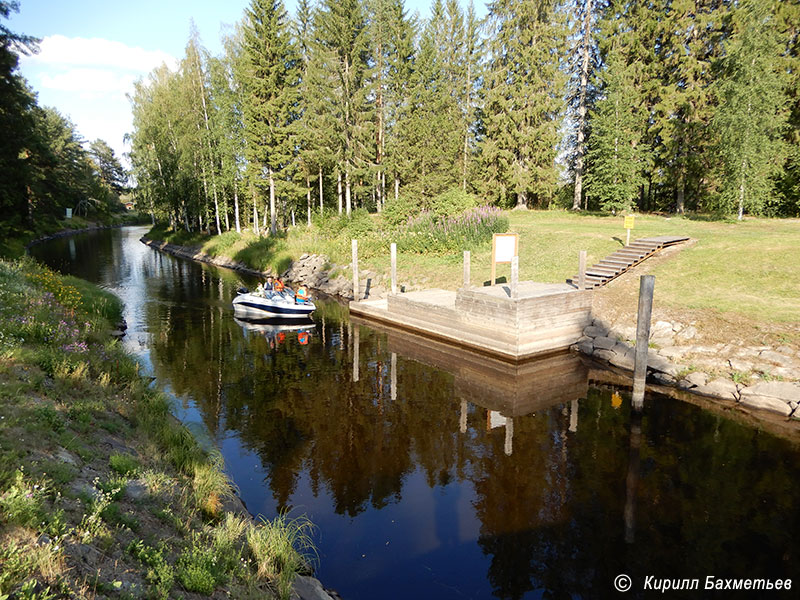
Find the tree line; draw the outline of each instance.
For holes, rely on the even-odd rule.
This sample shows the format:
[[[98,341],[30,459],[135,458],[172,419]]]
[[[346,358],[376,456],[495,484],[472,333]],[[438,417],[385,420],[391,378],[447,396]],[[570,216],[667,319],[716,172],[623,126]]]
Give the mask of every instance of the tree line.
[[[96,140],[87,146],[72,122],[53,108],[39,106],[36,95],[17,71],[20,53],[29,54],[37,51],[38,39],[13,32],[0,22],[0,133],[0,208],[2,212],[0,232],[3,237],[21,229],[33,229],[34,223],[64,217],[66,207],[84,216],[95,217],[104,215],[120,208],[119,196],[127,184],[127,176],[112,148],[103,140]],[[0,0],[0,17],[6,19],[19,8],[19,2]]]

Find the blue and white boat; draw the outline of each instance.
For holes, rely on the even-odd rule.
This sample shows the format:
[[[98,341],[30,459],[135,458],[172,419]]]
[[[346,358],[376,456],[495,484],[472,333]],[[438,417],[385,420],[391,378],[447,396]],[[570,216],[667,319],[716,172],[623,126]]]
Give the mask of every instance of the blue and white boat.
[[[313,302],[309,299],[304,302],[296,301],[294,293],[287,289],[280,292],[266,291],[262,294],[252,293],[242,287],[233,301],[234,314],[239,317],[251,318],[278,317],[286,319],[308,319],[310,315],[316,308]]]

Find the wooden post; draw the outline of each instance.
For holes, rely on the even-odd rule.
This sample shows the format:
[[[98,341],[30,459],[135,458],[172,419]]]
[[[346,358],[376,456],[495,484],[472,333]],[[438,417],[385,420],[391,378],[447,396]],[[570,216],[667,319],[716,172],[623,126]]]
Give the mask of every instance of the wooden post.
[[[360,327],[355,324],[353,334],[354,334],[353,349],[353,381],[358,383],[359,379],[359,370],[360,354],[359,350],[360,342]]]
[[[587,251],[581,250],[579,254],[579,261],[578,284],[578,289],[582,291],[586,289],[586,269]]]
[[[654,275],[643,275],[640,279],[640,288],[637,321],[637,328],[635,354],[634,379],[632,402],[634,410],[641,411],[643,404],[647,366],[649,339],[653,297],[655,280]]]
[[[354,300],[358,302],[360,293],[359,286],[358,263],[358,243],[356,239],[352,239],[351,243],[352,247],[352,261],[353,283],[353,292]]]
[[[511,299],[519,299],[519,256],[513,256],[511,262]]]
[[[470,287],[470,283],[471,275],[470,271],[471,267],[470,260],[470,251],[463,251],[463,259],[464,263],[463,268],[463,286],[465,289]]]
[[[468,406],[466,400],[461,400],[460,409],[460,417],[459,421],[460,429],[461,434],[465,434],[467,430],[467,426]]]
[[[396,295],[397,291],[396,275],[397,265],[397,252],[396,243],[391,243],[390,249],[391,261],[391,293]]]
[[[626,246],[630,245],[630,229],[627,229],[627,235]]]
[[[395,401],[397,398],[397,354],[393,352],[391,355],[390,380],[390,396],[392,401]]]
[[[511,456],[513,452],[513,418],[509,416],[506,421],[505,427],[505,431],[504,452],[507,456]]]

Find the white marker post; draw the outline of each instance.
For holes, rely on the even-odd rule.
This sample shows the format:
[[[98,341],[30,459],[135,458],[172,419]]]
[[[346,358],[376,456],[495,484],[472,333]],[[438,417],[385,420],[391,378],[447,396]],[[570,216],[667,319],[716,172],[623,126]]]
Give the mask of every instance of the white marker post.
[[[391,263],[391,293],[396,295],[397,291],[397,250],[396,243],[391,243],[390,249]]]
[[[353,291],[354,301],[358,301],[360,293],[359,286],[358,261],[358,243],[356,239],[352,239],[351,243],[352,245],[352,261],[353,283]]]

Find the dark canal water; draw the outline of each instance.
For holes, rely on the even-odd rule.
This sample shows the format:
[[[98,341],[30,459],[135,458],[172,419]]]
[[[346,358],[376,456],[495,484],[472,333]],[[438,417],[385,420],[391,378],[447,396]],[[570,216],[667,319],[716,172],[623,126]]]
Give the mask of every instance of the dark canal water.
[[[244,327],[232,319],[231,299],[242,280],[236,275],[158,253],[137,241],[147,228],[126,228],[61,239],[34,247],[31,253],[51,266],[101,284],[123,298],[129,328],[125,343],[176,401],[176,414],[200,436],[210,436],[221,449],[229,471],[250,511],[269,518],[284,508],[308,516],[318,525],[319,578],[347,600],[371,599],[556,598],[644,597],[661,594],[643,590],[646,578],[699,579],[700,591],[679,593],[677,597],[706,597],[705,577],[792,579],[792,592],[770,592],[768,596],[796,597],[800,579],[800,451],[787,442],[690,405],[662,397],[647,397],[642,420],[632,419],[628,392],[590,385],[585,364],[563,355],[516,371],[396,332],[383,332],[349,320],[347,309],[335,301],[320,302],[308,344],[300,344],[296,331],[280,336]],[[622,573],[632,577],[632,589],[624,596],[614,591],[614,579]]]

